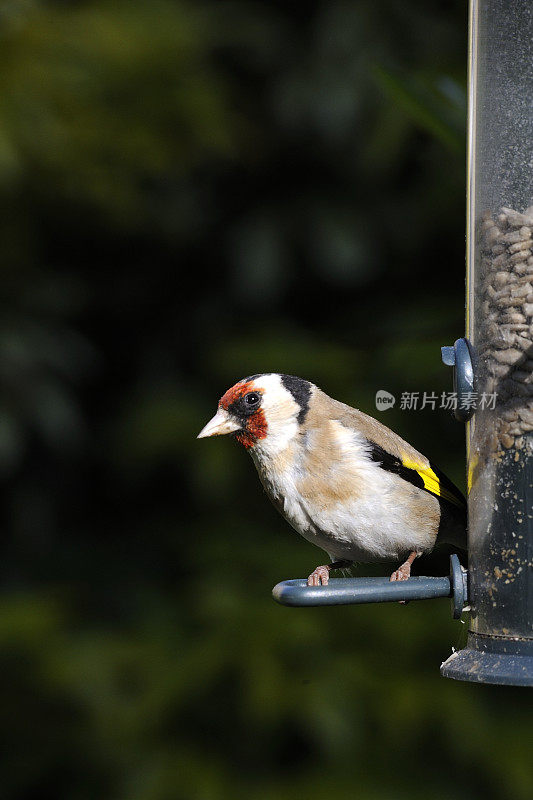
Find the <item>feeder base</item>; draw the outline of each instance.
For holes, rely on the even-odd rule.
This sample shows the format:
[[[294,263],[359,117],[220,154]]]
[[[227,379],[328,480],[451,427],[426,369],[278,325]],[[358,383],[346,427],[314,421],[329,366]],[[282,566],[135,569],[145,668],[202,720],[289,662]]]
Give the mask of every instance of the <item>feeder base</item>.
[[[523,686],[533,686],[533,639],[522,639],[518,640],[477,634],[469,632],[467,647],[462,650],[452,654],[441,666],[441,676],[454,679],[482,683]]]

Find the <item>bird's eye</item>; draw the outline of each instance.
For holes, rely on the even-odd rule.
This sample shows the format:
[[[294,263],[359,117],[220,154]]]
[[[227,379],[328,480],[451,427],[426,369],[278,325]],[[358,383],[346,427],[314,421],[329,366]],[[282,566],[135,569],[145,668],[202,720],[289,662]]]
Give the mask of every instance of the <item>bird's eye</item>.
[[[259,394],[253,392],[245,395],[244,400],[246,404],[249,408],[259,405],[260,401],[260,397]]]

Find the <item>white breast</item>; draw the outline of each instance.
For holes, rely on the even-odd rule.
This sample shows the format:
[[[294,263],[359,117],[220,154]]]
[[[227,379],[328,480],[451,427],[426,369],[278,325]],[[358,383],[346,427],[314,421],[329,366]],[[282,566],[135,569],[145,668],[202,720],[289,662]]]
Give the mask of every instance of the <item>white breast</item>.
[[[266,491],[286,519],[304,538],[322,548],[334,559],[347,559],[360,562],[396,559],[401,557],[410,549],[431,550],[435,539],[435,532],[429,521],[427,526],[413,530],[411,506],[413,487],[400,478],[382,469],[380,465],[369,458],[366,441],[361,434],[332,420],[331,433],[338,451],[327,475],[323,473],[316,477],[346,486],[353,484],[354,490],[339,501],[328,502],[320,492],[306,491],[303,495],[298,487],[302,485],[302,477],[309,465],[306,451],[314,446],[312,432],[304,443],[293,444],[275,458],[265,458],[259,450],[251,453]]]

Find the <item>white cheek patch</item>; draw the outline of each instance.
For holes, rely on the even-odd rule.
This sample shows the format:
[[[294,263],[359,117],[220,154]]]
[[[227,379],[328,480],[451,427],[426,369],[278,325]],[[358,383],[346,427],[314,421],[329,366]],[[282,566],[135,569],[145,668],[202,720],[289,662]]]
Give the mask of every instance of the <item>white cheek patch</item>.
[[[291,393],[284,387],[280,376],[276,374],[266,374],[253,380],[252,387],[260,391],[262,395],[261,408],[264,414],[267,425],[267,436],[256,444],[256,449],[262,451],[270,456],[280,452],[286,448],[297,434],[299,429],[297,418],[300,411],[300,406],[294,399]]]
[[[282,383],[280,375],[274,374],[266,374],[253,379],[252,386],[263,392],[263,402],[270,405],[274,404],[286,395],[288,395],[292,400],[292,396],[285,388]]]

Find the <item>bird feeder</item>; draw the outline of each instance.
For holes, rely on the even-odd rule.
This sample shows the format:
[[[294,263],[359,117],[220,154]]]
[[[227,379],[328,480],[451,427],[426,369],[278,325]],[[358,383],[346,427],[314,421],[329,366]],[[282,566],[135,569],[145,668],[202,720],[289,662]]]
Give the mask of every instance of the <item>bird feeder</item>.
[[[469,541],[468,545],[471,616],[467,647],[451,656],[441,668],[443,676],[472,681],[533,686],[533,208],[533,8],[530,0],[472,0],[470,10],[467,226],[467,335],[474,361],[476,408],[467,424]],[[466,385],[464,361],[455,364],[456,382]]]
[[[467,335],[452,347],[443,347],[443,362],[454,367],[454,385],[458,399],[457,418],[467,424],[468,510],[468,571],[462,568],[456,555],[451,557],[450,576],[442,578],[419,577],[391,584],[386,578],[332,579],[326,587],[308,587],[302,579],[282,582],[273,589],[274,598],[285,605],[328,605],[451,597],[454,618],[459,618],[467,602],[471,609],[467,647],[452,654],[440,669],[444,677],[486,683],[533,685],[533,177],[533,8],[530,0],[470,0],[467,222]]]

